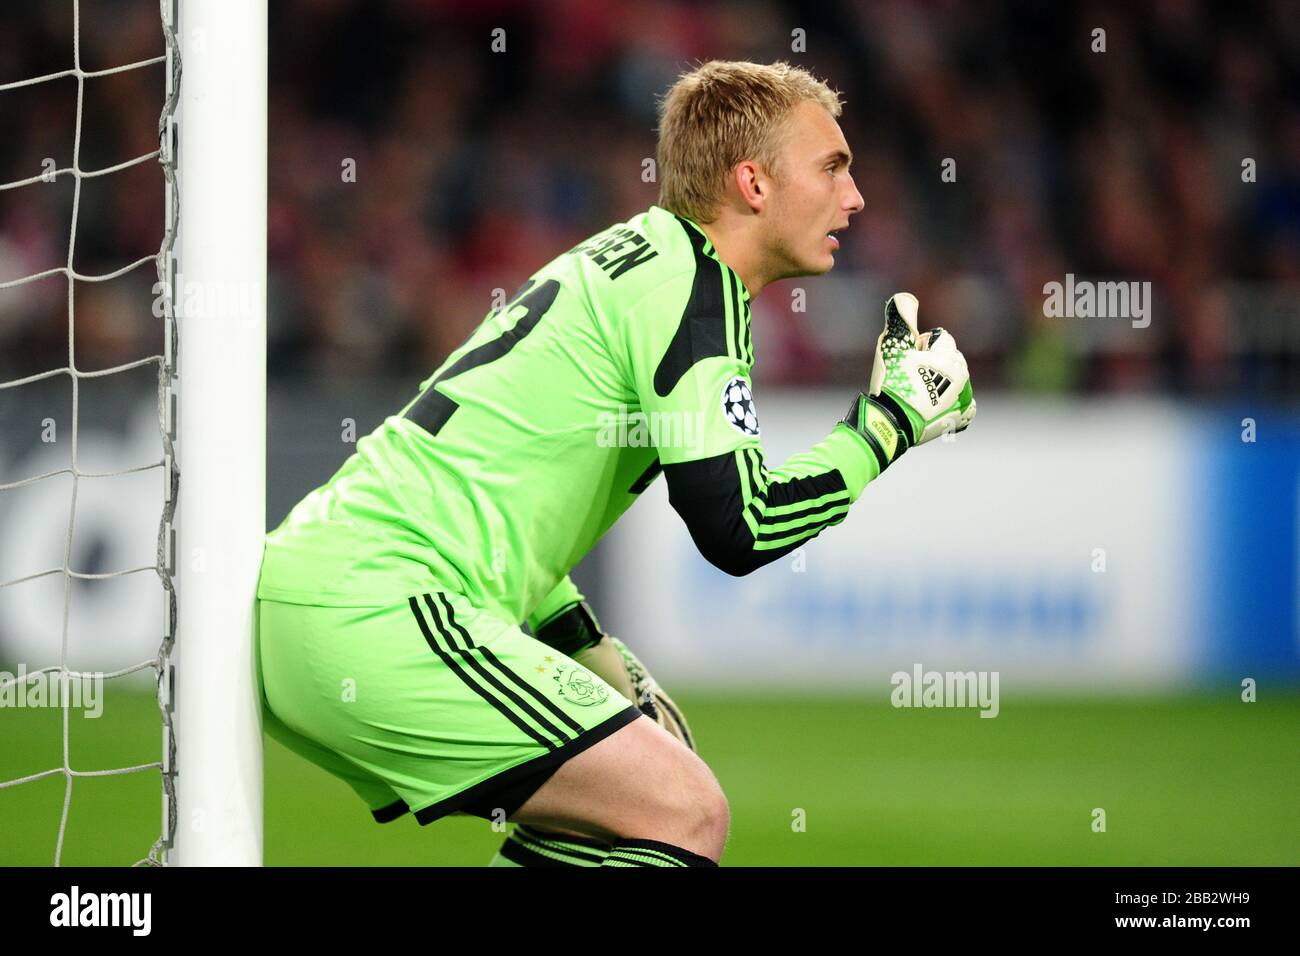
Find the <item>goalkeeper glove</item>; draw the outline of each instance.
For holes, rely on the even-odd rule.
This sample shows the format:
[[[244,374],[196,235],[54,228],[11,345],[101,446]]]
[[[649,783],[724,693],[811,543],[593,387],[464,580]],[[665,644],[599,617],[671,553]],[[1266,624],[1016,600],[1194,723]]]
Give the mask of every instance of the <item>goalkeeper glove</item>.
[[[608,642],[621,658],[623,671],[631,682],[633,691],[629,698],[635,702],[641,711],[694,751],[695,747],[690,730],[681,711],[657,683],[645,667],[622,641],[612,636],[605,636],[602,643]],[[603,669],[593,665],[591,669],[604,676],[606,670],[616,672],[614,665]],[[581,663],[582,657],[574,658]]]
[[[875,453],[881,471],[911,447],[931,440],[946,431],[964,431],[975,417],[976,407],[966,361],[949,333],[939,327],[920,335],[917,328],[917,298],[909,293],[897,293],[887,301],[885,327],[878,341],[868,393],[858,395],[843,421],[866,438]]]
[[[681,711],[657,683],[645,667],[620,640],[603,633],[585,602],[580,602],[551,618],[535,629],[537,639],[572,658],[575,662],[598,675],[637,706],[640,711],[691,749],[695,749],[692,735]]]

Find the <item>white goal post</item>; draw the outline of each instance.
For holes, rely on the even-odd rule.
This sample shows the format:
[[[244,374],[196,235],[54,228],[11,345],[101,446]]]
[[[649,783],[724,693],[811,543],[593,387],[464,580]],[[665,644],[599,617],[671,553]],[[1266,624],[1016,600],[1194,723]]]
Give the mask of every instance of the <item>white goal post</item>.
[[[262,861],[262,730],[254,664],[255,594],[265,530],[266,361],[267,0],[163,0],[164,21],[172,17],[181,60],[180,96],[172,142],[178,150],[178,228],[170,269],[170,298],[177,336],[172,427],[180,475],[174,547],[179,621],[165,691],[176,741],[164,740],[165,772],[173,774],[176,806],[163,811],[175,820],[167,865],[260,865]]]

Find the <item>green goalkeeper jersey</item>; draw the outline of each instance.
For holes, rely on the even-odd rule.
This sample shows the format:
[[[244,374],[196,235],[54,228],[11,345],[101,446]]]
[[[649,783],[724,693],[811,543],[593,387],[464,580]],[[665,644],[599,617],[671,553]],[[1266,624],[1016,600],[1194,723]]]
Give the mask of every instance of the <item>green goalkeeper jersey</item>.
[[[546,264],[449,356],[405,407],[358,441],[355,451],[327,483],[308,494],[267,538],[258,596],[266,600],[326,606],[380,606],[437,588],[452,590],[513,624],[563,608],[577,596],[566,575],[659,473],[665,473],[670,499],[705,558],[732,574],[745,574],[840,521],[880,467],[869,441],[847,424],[835,424],[822,442],[768,471],[750,379],[753,360],[748,292],[696,223],[654,205],[626,222],[612,226]]]

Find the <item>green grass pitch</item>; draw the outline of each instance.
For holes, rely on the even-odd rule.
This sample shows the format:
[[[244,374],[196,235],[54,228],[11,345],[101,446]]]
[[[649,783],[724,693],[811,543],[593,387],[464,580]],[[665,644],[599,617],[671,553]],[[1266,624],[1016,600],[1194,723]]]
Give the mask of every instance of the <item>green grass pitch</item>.
[[[1288,865],[1300,864],[1300,758],[1300,695],[1290,693],[1243,704],[1231,685],[1220,695],[1063,700],[1045,697],[1004,703],[997,719],[980,719],[974,710],[895,710],[886,703],[843,696],[773,697],[695,692],[674,693],[730,801],[733,825],[723,865]],[[347,787],[268,740],[265,757],[265,861],[267,865],[484,865],[503,839],[485,820],[458,817],[420,828],[410,817],[378,826]],[[159,776],[155,770],[122,776],[75,779],[63,855],[65,865],[126,865],[144,856],[160,830]],[[156,761],[161,737],[155,703],[148,693],[110,690],[100,719],[70,715],[71,766],[91,770]],[[51,865],[66,783],[62,775],[0,791],[0,865]],[[0,708],[0,781],[61,765],[62,715],[58,710]],[[1093,808],[1105,810],[1106,832],[1093,832]]]

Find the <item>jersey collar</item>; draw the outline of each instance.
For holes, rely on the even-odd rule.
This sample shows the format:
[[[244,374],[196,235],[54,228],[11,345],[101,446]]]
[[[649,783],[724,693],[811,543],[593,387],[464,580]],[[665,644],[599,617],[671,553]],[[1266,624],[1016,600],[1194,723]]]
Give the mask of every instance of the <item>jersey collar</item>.
[[[651,209],[685,223],[704,239],[703,252],[712,258],[735,277],[737,287],[741,290],[744,302],[748,308],[751,296],[748,290],[738,273],[719,257],[717,252],[707,234],[694,220],[684,216],[679,216],[670,211],[656,205],[652,205]]]

